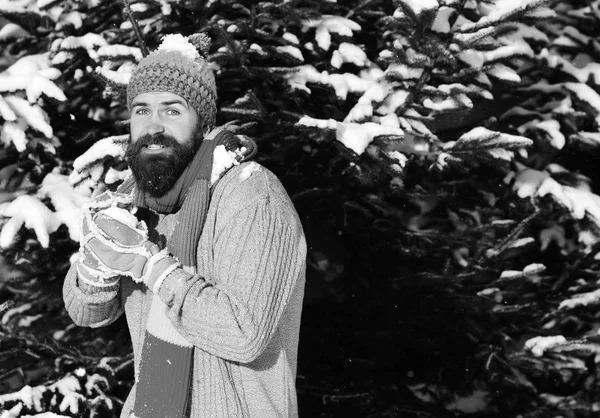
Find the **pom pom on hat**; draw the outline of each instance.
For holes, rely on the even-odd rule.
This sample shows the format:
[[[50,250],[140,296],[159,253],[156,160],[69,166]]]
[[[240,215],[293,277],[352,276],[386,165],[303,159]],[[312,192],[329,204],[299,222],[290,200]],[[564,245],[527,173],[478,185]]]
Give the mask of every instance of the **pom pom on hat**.
[[[211,44],[211,39],[204,33],[199,33],[195,34],[189,36],[189,42],[196,47],[196,48],[201,54],[205,59],[208,55]]]
[[[153,52],[141,60],[133,72],[127,88],[127,101],[129,109],[134,98],[141,93],[164,91],[176,94],[184,98],[191,107],[195,109],[199,117],[212,129],[216,121],[216,106],[217,94],[214,76],[205,58],[208,54],[211,42],[209,37],[203,33],[185,37],[180,34],[172,34],[164,36],[161,45]]]
[[[188,58],[192,60],[197,60],[200,56],[194,43],[188,42],[188,38],[183,36],[180,34],[173,34],[164,36],[162,42],[157,49],[157,51],[163,51],[161,52],[172,51],[177,51],[181,53]]]

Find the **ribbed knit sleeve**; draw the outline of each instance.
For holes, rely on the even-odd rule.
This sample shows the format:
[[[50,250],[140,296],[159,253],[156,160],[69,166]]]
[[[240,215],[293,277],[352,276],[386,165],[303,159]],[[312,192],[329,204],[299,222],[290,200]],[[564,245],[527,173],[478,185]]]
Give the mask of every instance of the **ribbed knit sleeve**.
[[[306,247],[301,225],[289,199],[267,193],[257,193],[235,212],[223,211],[233,214],[217,222],[219,226],[215,231],[213,252],[214,270],[209,277],[192,276],[180,270],[170,274],[160,288],[159,295],[169,308],[169,317],[183,336],[197,347],[223,359],[245,363],[253,361],[263,352],[277,328],[278,324],[305,265]]]
[[[120,283],[104,288],[97,288],[78,281],[77,275],[76,264],[73,264],[67,274],[63,286],[63,296],[66,310],[77,326],[99,327],[107,325],[115,321],[123,312],[120,295]]]

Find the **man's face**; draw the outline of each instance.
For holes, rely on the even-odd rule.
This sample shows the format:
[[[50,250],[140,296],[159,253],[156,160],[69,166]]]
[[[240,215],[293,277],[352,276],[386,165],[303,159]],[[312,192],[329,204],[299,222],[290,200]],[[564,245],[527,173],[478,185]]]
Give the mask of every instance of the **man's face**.
[[[164,195],[174,184],[184,170],[191,161],[201,142],[204,131],[204,123],[199,118],[195,111],[181,96],[168,92],[150,92],[140,94],[133,99],[131,107],[131,117],[130,121],[131,141],[125,154],[137,183],[141,190],[157,197]]]

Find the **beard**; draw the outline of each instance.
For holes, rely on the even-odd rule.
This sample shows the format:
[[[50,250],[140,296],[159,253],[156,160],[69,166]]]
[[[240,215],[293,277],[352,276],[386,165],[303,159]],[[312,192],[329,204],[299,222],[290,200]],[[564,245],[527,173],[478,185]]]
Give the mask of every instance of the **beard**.
[[[151,135],[142,135],[136,142],[130,142],[125,153],[125,158],[128,162],[139,189],[153,197],[160,197],[165,195],[172,187],[192,160],[201,142],[197,137],[185,144],[180,144],[173,136],[161,134]],[[156,155],[142,152],[145,147],[152,144],[161,145],[170,148],[170,152],[161,153]]]

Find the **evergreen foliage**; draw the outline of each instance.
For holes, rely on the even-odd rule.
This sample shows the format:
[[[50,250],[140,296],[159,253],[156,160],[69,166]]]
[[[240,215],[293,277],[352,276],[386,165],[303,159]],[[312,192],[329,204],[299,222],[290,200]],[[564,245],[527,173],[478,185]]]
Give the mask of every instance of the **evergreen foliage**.
[[[75,417],[116,416],[133,380],[131,352],[124,320],[99,330],[76,328],[63,310],[61,282],[77,247],[79,206],[90,197],[117,186],[129,172],[123,157],[128,138],[124,88],[135,62],[158,45],[163,34],[205,32],[213,39],[209,54],[219,86],[218,124],[256,139],[259,162],[278,174],[302,218],[309,246],[306,294],[301,333],[298,384],[301,417],[357,416],[592,417],[600,408],[597,362],[600,351],[596,309],[599,304],[600,179],[596,168],[600,152],[600,1],[500,0],[290,0],[286,1],[170,0],[0,0],[0,247],[0,392],[1,418],[28,416],[48,412]]]

